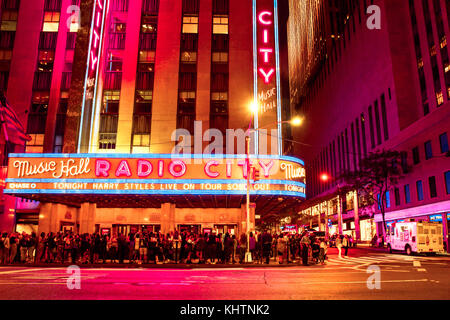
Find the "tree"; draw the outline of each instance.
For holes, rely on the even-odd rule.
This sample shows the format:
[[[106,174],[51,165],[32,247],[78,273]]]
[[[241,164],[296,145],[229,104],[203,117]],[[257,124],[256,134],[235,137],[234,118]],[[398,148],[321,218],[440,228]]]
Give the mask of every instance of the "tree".
[[[387,230],[385,217],[386,207],[386,195],[392,186],[395,186],[403,176],[400,166],[401,152],[389,150],[383,150],[370,153],[367,157],[360,162],[360,167],[358,171],[346,173],[342,177],[346,184],[345,188],[348,189],[355,190],[359,193],[364,193],[368,198],[372,198],[377,203],[382,216],[384,231]],[[406,167],[402,170],[408,170]]]

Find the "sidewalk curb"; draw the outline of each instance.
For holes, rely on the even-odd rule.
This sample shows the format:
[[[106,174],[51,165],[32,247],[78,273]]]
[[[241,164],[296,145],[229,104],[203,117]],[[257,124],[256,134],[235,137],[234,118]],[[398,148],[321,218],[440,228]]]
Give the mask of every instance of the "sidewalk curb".
[[[123,269],[201,269],[205,269],[224,268],[228,269],[245,268],[271,268],[275,267],[280,268],[286,268],[302,266],[302,264],[296,263],[283,264],[281,265],[277,263],[265,264],[172,264],[130,264],[126,263],[122,264],[100,263],[98,264],[16,264],[0,265],[0,268],[13,267],[49,268],[63,268],[75,265],[81,268],[100,268]],[[312,263],[308,266],[314,266]]]

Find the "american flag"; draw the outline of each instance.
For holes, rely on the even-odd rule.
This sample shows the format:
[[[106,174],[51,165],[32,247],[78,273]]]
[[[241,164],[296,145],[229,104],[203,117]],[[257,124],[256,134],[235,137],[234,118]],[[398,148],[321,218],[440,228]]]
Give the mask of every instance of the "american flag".
[[[4,133],[6,141],[14,144],[23,145],[27,141],[31,141],[31,136],[27,135],[25,130],[18,118],[16,114],[11,107],[8,102],[2,91],[0,91],[0,119]]]

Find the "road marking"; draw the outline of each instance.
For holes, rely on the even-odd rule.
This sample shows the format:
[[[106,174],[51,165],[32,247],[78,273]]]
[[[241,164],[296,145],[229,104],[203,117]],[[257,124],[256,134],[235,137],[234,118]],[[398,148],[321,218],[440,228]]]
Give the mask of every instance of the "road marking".
[[[9,274],[25,272],[35,271],[46,270],[46,268],[40,268],[38,269],[22,269],[18,270],[4,271],[0,271],[0,274]]]
[[[420,267],[421,265],[420,261],[415,261],[417,260],[413,261],[413,266],[416,267]]]
[[[332,283],[337,284],[355,284],[362,283],[366,284],[367,282],[367,280],[363,281],[348,281],[340,282],[336,281],[336,282],[331,281],[317,282],[302,282],[302,284],[328,284]],[[379,282],[388,283],[392,283],[411,282],[427,282],[430,280],[426,279],[422,279],[416,280],[410,279],[412,280],[383,280]]]
[[[418,271],[421,272],[426,272],[426,269],[422,268],[419,268]]]

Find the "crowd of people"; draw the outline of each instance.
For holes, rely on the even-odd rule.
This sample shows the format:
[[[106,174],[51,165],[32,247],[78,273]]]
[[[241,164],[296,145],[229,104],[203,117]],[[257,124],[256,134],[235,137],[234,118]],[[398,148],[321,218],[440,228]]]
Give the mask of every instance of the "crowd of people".
[[[90,234],[75,234],[71,232],[45,233],[37,234],[17,233],[2,233],[0,241],[0,264],[29,263],[77,263],[81,264],[94,263],[153,263],[157,264],[168,263],[183,263],[194,264],[198,263],[213,264],[219,263],[224,264],[246,262],[247,246],[253,263],[264,263],[269,264],[271,258],[281,264],[302,261],[305,266],[311,263],[325,263],[328,244],[326,240],[306,232],[302,234],[272,234],[266,231],[254,234],[250,233],[249,241],[245,232],[238,237],[228,234],[198,234],[186,231],[182,232],[175,231],[166,234],[149,232],[139,232],[134,234],[102,235],[98,233]],[[344,248],[346,256],[350,242],[347,237],[337,237],[336,244],[341,258],[341,249]]]

